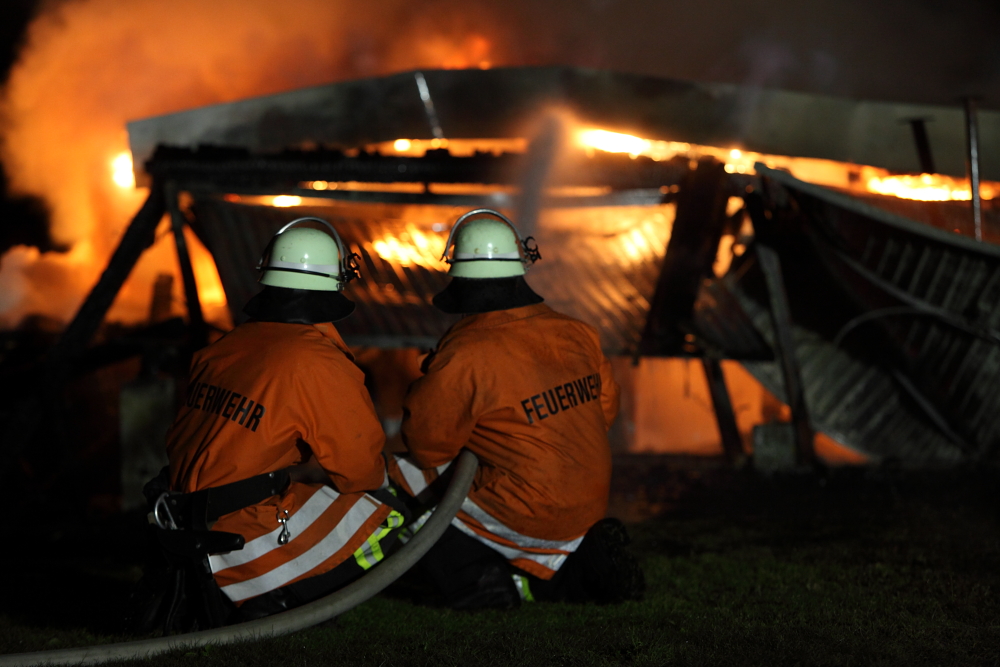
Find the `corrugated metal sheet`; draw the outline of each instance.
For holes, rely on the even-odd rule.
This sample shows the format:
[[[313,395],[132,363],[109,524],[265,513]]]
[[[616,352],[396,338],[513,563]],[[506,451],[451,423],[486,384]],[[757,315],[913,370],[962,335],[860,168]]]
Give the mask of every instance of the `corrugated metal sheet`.
[[[863,202],[897,215],[918,222],[949,232],[957,233],[974,238],[974,228],[970,202],[960,201],[920,201],[873,194],[852,192],[846,193]],[[992,243],[1000,243],[1000,199],[982,201],[982,225],[983,239]]]
[[[438,261],[452,223],[465,210],[454,207],[333,202],[328,206],[281,208],[236,203],[205,195],[194,202],[195,228],[213,254],[235,319],[242,320],[241,308],[258,289],[254,266],[272,234],[284,223],[307,214],[332,221],[348,245],[363,258],[363,279],[350,284],[346,294],[358,304],[355,314],[337,326],[353,343],[384,346],[432,346],[455,319],[434,309],[430,299],[447,284],[446,265]],[[605,350],[610,354],[632,354],[638,344],[673,221],[673,205],[602,208],[558,209],[545,210],[534,233],[544,258],[529,271],[528,281],[553,308],[592,324],[599,330]]]
[[[886,368],[860,359],[817,333],[799,325],[792,325],[796,356],[799,361],[809,413],[814,427],[842,443],[879,459],[895,456],[909,461],[942,462],[957,461],[963,457],[962,451],[937,430],[911,401]],[[769,310],[748,294],[744,279],[755,267],[751,256],[741,270],[707,286],[701,292],[696,308],[695,324],[700,334],[721,349],[732,350],[740,349],[761,356],[775,343]],[[787,401],[781,369],[777,361],[744,361],[743,366],[772,393],[782,401]],[[752,345],[755,339],[765,346],[763,350]]]
[[[872,320],[864,325],[866,334],[881,333],[893,346],[897,358],[886,360],[904,374],[918,400],[925,400],[979,456],[992,457],[1000,448],[1000,295],[1000,247],[923,225],[844,195],[796,180],[784,173],[764,169],[774,202],[788,201],[774,206],[775,219],[790,215],[799,220],[830,274]]]

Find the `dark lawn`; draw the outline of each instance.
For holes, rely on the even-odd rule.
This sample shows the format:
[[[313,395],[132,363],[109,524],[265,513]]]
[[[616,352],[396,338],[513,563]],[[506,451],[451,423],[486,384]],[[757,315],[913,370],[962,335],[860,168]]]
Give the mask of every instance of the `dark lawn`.
[[[646,601],[613,607],[530,604],[514,612],[462,613],[417,607],[400,599],[379,597],[326,625],[288,637],[246,645],[179,652],[149,661],[158,665],[623,665],[981,665],[1000,665],[1000,539],[996,472],[889,473],[869,470],[836,471],[826,480],[810,477],[764,480],[740,473],[633,470],[616,482],[617,506],[639,517],[646,508],[667,509],[666,514],[630,525],[649,583]],[[50,531],[28,538],[30,557],[14,558],[19,542],[17,525],[8,521],[0,605],[0,652],[21,652],[112,640],[120,606],[135,570],[129,568],[130,533],[119,520],[56,533]],[[624,504],[626,494],[638,499]]]

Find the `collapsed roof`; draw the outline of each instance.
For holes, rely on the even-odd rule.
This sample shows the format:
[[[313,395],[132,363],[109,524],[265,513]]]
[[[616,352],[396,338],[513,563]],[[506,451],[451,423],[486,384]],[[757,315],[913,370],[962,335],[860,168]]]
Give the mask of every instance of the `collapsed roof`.
[[[965,175],[965,127],[962,108],[952,107],[855,100],[738,85],[688,82],[588,69],[561,67],[527,67],[484,70],[432,70],[338,83],[205,107],[131,122],[127,125],[133,157],[140,183],[148,178],[142,167],[159,145],[190,148],[209,144],[246,149],[253,153],[270,153],[302,145],[350,148],[401,138],[434,138],[436,131],[449,138],[522,137],[541,109],[553,107],[571,111],[580,122],[656,139],[744,149],[765,154],[820,158],[876,166],[905,173],[921,170],[909,121],[923,118],[939,174]],[[980,111],[979,122],[982,145],[1000,145],[1000,112]],[[1000,181],[1000,151],[982,155],[982,177]]]
[[[998,394],[984,381],[1000,353],[990,314],[996,310],[1000,254],[991,244],[967,241],[949,231],[960,204],[924,205],[871,194],[865,203],[760,167],[761,177],[725,173],[713,160],[665,162],[597,155],[568,177],[568,184],[609,184],[601,195],[554,200],[535,231],[543,252],[554,249],[528,277],[554,306],[597,326],[609,354],[698,355],[741,359],[767,388],[793,405],[793,418],[872,455],[943,461],[998,455]],[[405,258],[380,250],[378,244],[412,247],[419,238],[433,247],[463,207],[485,203],[510,208],[516,201],[503,190],[470,195],[417,191],[307,192],[298,186],[302,180],[512,184],[524,167],[524,156],[478,154],[465,158],[434,150],[419,158],[360,153],[351,157],[338,150],[401,138],[522,136],[541,106],[568,108],[582,122],[692,143],[739,146],[761,152],[852,161],[910,171],[918,165],[905,119],[934,116],[929,130],[943,171],[962,173],[963,124],[960,110],[844,100],[564,68],[411,73],[315,88],[130,123],[132,150],[144,174],[192,195],[188,221],[213,253],[235,316],[255,288],[252,266],[267,240],[285,221],[309,213],[332,219],[365,263],[365,281],[351,287],[359,315],[344,323],[344,334],[357,345],[431,345],[451,322],[431,307],[430,298],[446,280],[432,251]],[[736,234],[743,212],[726,210],[734,197],[758,204],[754,228],[771,239],[753,243],[723,279],[715,280],[711,268],[722,233]],[[790,311],[778,317],[773,284],[763,288],[759,258],[774,247],[785,267]],[[293,192],[312,198],[290,208],[274,208],[247,196]],[[1000,136],[1000,114],[981,114],[983,143]],[[908,208],[931,224],[916,223],[891,214]],[[134,222],[156,227],[155,205]],[[996,210],[987,210],[987,239],[998,222]],[[1000,175],[1000,162],[984,162],[984,173]],[[865,337],[847,335],[859,326]]]

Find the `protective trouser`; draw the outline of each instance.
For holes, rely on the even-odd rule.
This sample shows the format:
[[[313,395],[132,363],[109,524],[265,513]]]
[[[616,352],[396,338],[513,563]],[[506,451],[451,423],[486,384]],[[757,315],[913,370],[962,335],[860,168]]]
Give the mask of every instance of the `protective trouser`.
[[[582,542],[583,536],[567,540],[551,540],[525,535],[504,524],[468,497],[452,523],[453,527],[498,552],[514,566],[543,579],[551,578],[562,566],[568,556],[574,552]],[[421,470],[407,457],[394,456],[389,462],[389,475],[398,492],[429,506],[433,503],[444,479],[448,474],[450,463],[431,470]],[[413,516],[420,516],[410,530],[418,529],[421,521],[430,515],[425,511],[422,517],[419,509]]]
[[[521,536],[495,521],[467,498],[460,513],[446,532],[418,564],[419,573],[437,592],[441,604],[457,609],[510,608],[525,600],[609,603],[641,598],[645,585],[642,571],[637,561],[625,548],[630,541],[624,526],[616,519],[604,519],[593,525],[584,536],[569,542],[556,542]],[[419,530],[448,475],[447,465],[431,471],[418,470],[406,458],[396,457],[390,464],[390,475],[397,495],[406,502],[416,520],[405,528],[403,538]],[[548,576],[538,577],[539,570]]]
[[[151,512],[144,576],[133,591],[125,628],[132,632],[145,633],[158,630],[164,633],[187,632],[263,617],[315,600],[357,579],[396,545],[398,529],[405,522],[406,508],[387,491],[370,492],[381,502],[397,509],[355,555],[325,573],[297,581],[247,600],[239,608],[219,589],[209,562],[209,556],[242,551],[245,540],[241,535],[209,530],[208,526],[221,516],[255,504],[282,491],[289,479],[287,471],[278,471],[214,488],[187,494],[169,493],[167,472],[165,468],[158,477],[148,483],[144,489]]]
[[[511,565],[500,553],[452,526],[418,564],[419,571],[436,589],[441,604],[455,609],[513,608],[523,601],[552,601],[576,603],[594,602],[602,604],[641,599],[645,586],[643,574],[635,558],[624,549],[629,540],[623,525],[615,519],[604,519],[590,529],[576,551],[569,555],[556,574],[550,579],[542,579]]]

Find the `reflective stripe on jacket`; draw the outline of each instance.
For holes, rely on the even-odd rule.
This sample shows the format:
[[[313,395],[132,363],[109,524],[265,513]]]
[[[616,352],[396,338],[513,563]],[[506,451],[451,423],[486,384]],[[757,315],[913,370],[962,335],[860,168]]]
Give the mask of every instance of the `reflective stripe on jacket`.
[[[592,525],[605,516],[610,482],[611,458],[606,433],[618,410],[619,389],[612,376],[610,364],[601,351],[598,333],[591,327],[541,304],[465,317],[450,329],[427,364],[427,374],[414,383],[405,399],[402,435],[414,464],[427,471],[450,462],[464,446],[476,453],[481,464],[469,496],[470,505],[462,509],[456,527],[485,541],[525,570],[543,578],[550,578]]]
[[[331,486],[294,482],[281,494],[218,519],[212,529],[242,534],[247,541],[243,550],[212,556],[209,561],[219,586],[236,603],[333,568],[353,556],[363,568],[382,558],[376,542],[398,515],[363,491],[380,487],[386,475],[381,451],[385,437],[363,382],[364,377],[332,324],[313,325],[247,322],[194,355],[188,394],[168,435],[167,449],[173,490],[188,492],[217,486],[301,463],[313,456],[330,477]],[[284,530],[288,540],[278,543]]]

